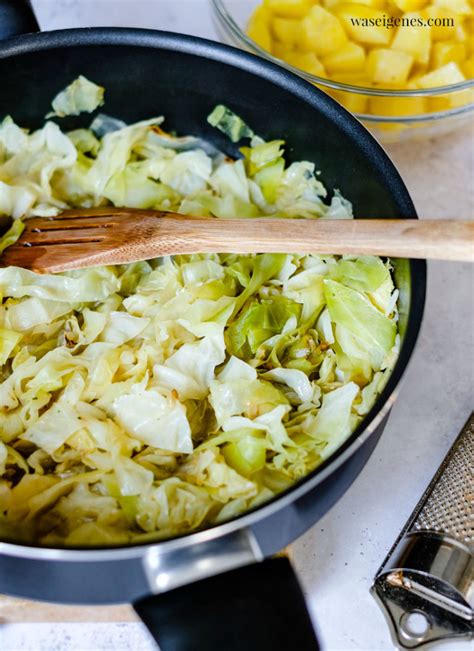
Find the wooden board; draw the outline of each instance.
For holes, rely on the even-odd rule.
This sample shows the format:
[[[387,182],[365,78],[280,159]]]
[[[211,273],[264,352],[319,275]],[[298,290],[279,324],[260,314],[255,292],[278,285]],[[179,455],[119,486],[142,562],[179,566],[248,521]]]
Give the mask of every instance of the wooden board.
[[[12,623],[53,622],[63,623],[70,622],[129,622],[138,620],[131,606],[127,604],[114,606],[67,606],[43,602],[31,601],[4,596],[0,596],[0,624]]]

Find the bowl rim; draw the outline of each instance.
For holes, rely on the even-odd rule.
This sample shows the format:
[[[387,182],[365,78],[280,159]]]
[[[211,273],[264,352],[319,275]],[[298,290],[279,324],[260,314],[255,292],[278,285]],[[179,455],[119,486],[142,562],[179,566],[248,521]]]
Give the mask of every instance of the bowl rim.
[[[351,85],[321,77],[306,72],[278,58],[262,48],[243,31],[225,6],[224,0],[210,0],[214,14],[225,31],[241,45],[245,46],[249,51],[270,61],[302,77],[311,83],[337,90],[360,95],[367,95],[377,97],[428,97],[467,90],[474,88],[474,79],[470,79],[450,85],[424,89],[386,89]],[[446,110],[420,114],[416,114],[404,116],[378,115],[353,112],[357,117],[367,122],[383,123],[390,122],[411,123],[424,122],[462,115],[474,110],[474,101],[461,106]]]

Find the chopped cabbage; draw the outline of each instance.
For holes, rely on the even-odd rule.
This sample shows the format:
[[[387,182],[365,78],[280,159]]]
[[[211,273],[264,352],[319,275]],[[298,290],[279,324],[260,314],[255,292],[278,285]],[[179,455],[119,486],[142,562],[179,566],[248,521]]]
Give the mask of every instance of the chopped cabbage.
[[[302,253],[297,255],[275,254],[238,255],[228,254],[192,255],[43,276],[18,268],[0,268],[0,538],[50,545],[109,545],[174,536],[231,518],[285,490],[333,454],[372,407],[398,355],[397,298],[389,262],[366,256],[322,256]],[[283,140],[263,142],[235,113],[218,106],[208,120],[235,140],[252,138],[235,162],[195,136],[172,136],[161,129],[162,117],[129,125],[105,115],[96,116],[90,128],[64,133],[52,121],[33,133],[19,127],[8,117],[0,124],[0,214],[13,219],[13,225],[0,240],[0,252],[20,237],[24,219],[36,214],[51,215],[68,207],[87,207],[111,204],[195,213],[216,217],[352,218],[352,207],[336,190],[330,202],[311,162],[285,163]],[[103,90],[81,77],[53,101],[56,116],[93,110],[102,102]]]

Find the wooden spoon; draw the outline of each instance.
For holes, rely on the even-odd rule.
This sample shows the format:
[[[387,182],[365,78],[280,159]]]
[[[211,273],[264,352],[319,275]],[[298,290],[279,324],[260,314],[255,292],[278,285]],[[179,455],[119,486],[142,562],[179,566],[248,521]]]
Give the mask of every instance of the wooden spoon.
[[[409,258],[425,258],[460,261],[474,261],[474,222],[455,220],[373,219],[341,220],[274,219],[270,218],[224,219],[193,217],[169,212],[115,208],[97,208],[84,210],[72,210],[50,218],[32,218],[27,220],[25,229],[20,239],[0,256],[0,266],[14,265],[40,272],[58,272],[86,267],[126,263],[168,255],[216,252],[252,253],[261,252],[313,252],[323,254],[362,254]]]

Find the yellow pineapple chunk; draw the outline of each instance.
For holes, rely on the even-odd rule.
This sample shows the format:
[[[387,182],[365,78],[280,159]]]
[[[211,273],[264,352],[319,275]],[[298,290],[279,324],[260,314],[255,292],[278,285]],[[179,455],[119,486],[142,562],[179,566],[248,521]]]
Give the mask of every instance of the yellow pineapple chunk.
[[[403,12],[410,12],[417,11],[424,8],[428,3],[429,0],[392,0],[393,4],[399,9]]]
[[[466,39],[469,52],[474,52],[474,11],[473,16],[470,18],[464,21],[463,25],[464,31],[466,35]],[[458,29],[456,32],[456,37],[460,40],[458,36]]]
[[[301,26],[301,46],[303,50],[313,51],[318,55],[323,56],[327,55],[340,49],[348,39],[338,18],[321,6],[315,5],[303,20]]]
[[[461,107],[469,103],[474,102],[474,91],[470,89],[465,89],[467,90],[458,91],[454,93],[433,97],[429,99],[429,103],[431,111],[443,111]]]
[[[371,81],[365,72],[361,71],[362,72],[357,72],[333,73],[331,77],[334,81],[354,86],[365,87],[372,87]]]
[[[285,59],[284,58],[288,52],[290,52],[294,51],[285,44],[282,43],[278,41],[274,41],[272,45],[272,54],[276,57],[281,59]]]
[[[267,10],[263,6],[259,6],[252,15],[248,23],[247,32],[251,39],[266,51],[271,51],[272,45],[272,40],[269,21],[270,16]]]
[[[469,4],[468,0],[434,0],[433,5],[457,14],[462,15],[468,15],[472,13],[472,9]]]
[[[363,4],[346,3],[335,6],[334,12],[339,18],[350,37],[358,42],[371,45],[386,45],[390,42],[391,36],[391,30],[382,25],[386,19],[387,15],[384,11],[369,7]]]
[[[367,6],[379,9],[384,9],[386,5],[386,0],[323,0],[322,3],[326,8],[331,9],[343,3],[350,4],[358,4]]]
[[[450,95],[450,105],[454,108],[463,106],[469,103],[474,103],[474,89],[467,89],[465,90],[459,91]]]
[[[373,83],[384,85],[395,85],[400,86],[406,83],[414,60],[410,54],[390,49],[376,48],[369,53],[367,60],[367,69],[369,76]]]
[[[429,98],[428,101],[429,111],[432,112],[445,111],[451,108],[448,96],[439,96],[437,97]]]
[[[364,114],[368,113],[368,97],[357,93],[333,90],[331,88],[330,93],[334,99],[344,106],[348,110],[353,113]]]
[[[416,24],[414,25],[400,25],[397,30],[393,40],[391,44],[391,48],[403,52],[412,56],[417,63],[426,64],[429,62],[431,46],[430,27]],[[403,17],[415,20],[423,20],[419,13],[410,13]]]
[[[466,78],[461,69],[457,63],[451,62],[419,78],[417,84],[421,88],[429,88],[446,86],[464,81]],[[467,89],[433,97],[428,100],[432,111],[442,111],[460,107],[470,103],[474,102],[474,91],[471,89]]]
[[[462,42],[450,41],[439,41],[441,42],[434,43],[432,53],[432,68],[434,69],[439,68],[450,62],[460,63],[466,59],[467,53],[466,45]]]
[[[465,25],[461,22],[460,22],[456,25],[455,36],[455,40],[459,42],[463,42],[466,43],[471,40],[472,40],[472,35],[468,33],[468,31]]]
[[[402,116],[417,115],[425,113],[427,109],[427,103],[425,98],[421,97],[371,97],[369,104],[371,114],[385,116]]]
[[[325,77],[326,73],[324,67],[315,54],[310,52],[299,52],[288,50],[281,58],[288,63],[296,68],[300,69],[312,75]]]
[[[260,5],[256,7],[249,20],[249,25],[254,21],[260,21],[264,22],[269,25],[272,18],[272,14],[264,5]]]
[[[289,47],[295,47],[300,37],[301,25],[300,21],[293,19],[279,18],[277,17],[272,20],[272,31],[277,40]]]
[[[363,47],[353,42],[348,41],[337,51],[323,58],[323,62],[324,66],[329,73],[338,72],[355,72],[363,70],[365,63],[365,51]]]
[[[424,73],[418,74],[416,74],[411,77],[410,78],[406,85],[406,89],[411,90],[419,89],[418,81],[421,76],[426,73],[422,72]]]
[[[472,54],[465,62],[460,65],[461,69],[463,73],[466,77],[468,79],[473,79],[474,77],[474,57]]]
[[[314,0],[264,0],[264,6],[276,15],[281,17],[294,18],[302,18],[314,3]]]
[[[456,36],[456,25],[459,24],[459,18],[452,12],[439,7],[436,7],[431,5],[421,12],[421,14],[424,18],[432,21],[430,29],[431,34],[431,38],[433,41],[454,39]]]
[[[419,78],[417,84],[419,88],[423,88],[425,89],[446,86],[458,83],[464,81],[465,77],[457,63],[451,62],[424,75]]]

